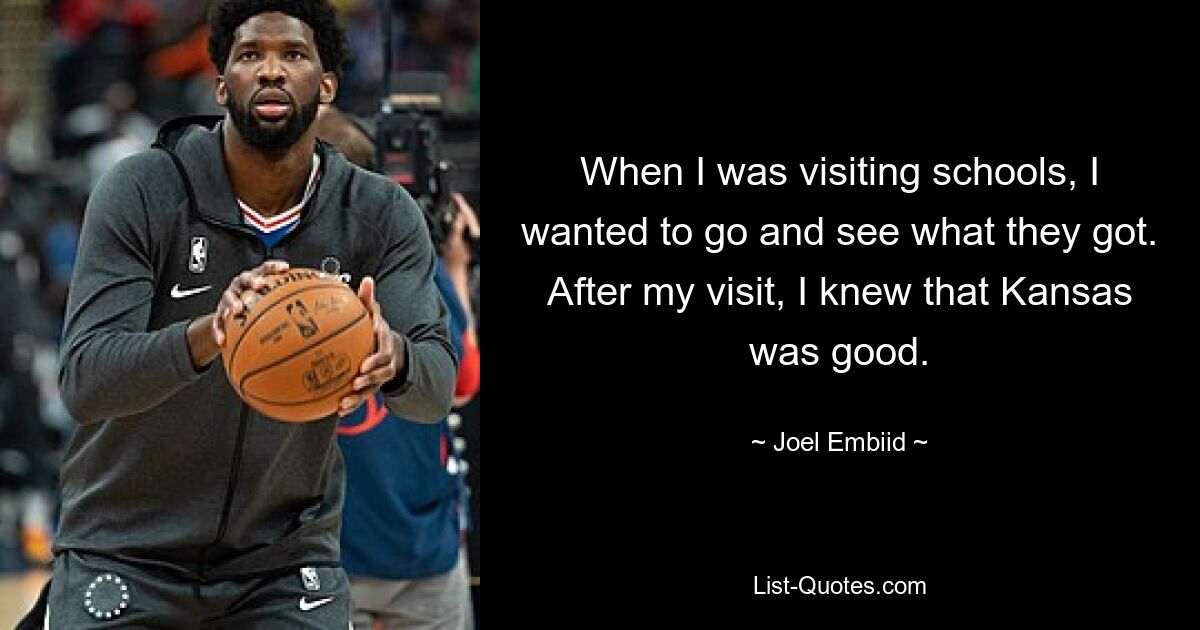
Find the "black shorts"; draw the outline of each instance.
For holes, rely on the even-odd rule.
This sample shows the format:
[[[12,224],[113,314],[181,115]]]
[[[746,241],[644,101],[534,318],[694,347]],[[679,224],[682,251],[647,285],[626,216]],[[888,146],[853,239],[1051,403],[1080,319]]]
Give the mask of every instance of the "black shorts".
[[[352,602],[345,571],[336,567],[307,567],[286,574],[199,584],[179,579],[159,570],[68,550],[55,558],[48,603],[50,629],[124,628],[189,629],[303,628],[337,630],[349,629]]]

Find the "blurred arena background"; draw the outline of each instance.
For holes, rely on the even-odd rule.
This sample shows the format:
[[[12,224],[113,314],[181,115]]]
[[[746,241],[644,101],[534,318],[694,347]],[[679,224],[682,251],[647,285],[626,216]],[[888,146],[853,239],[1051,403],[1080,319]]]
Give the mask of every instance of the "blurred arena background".
[[[45,578],[57,515],[57,472],[59,457],[74,424],[59,402],[56,389],[57,344],[83,209],[94,181],[122,157],[148,147],[160,123],[178,115],[221,112],[213,98],[213,70],[205,52],[208,0],[0,0],[0,628],[10,628],[32,602]],[[479,183],[479,0],[334,0],[345,23],[352,49],[336,103],[342,110],[370,118],[379,110],[382,94],[384,2],[390,4],[393,40],[392,68],[397,72],[420,71],[444,74],[441,156],[453,164],[450,188],[464,194],[483,220]],[[467,464],[473,526],[469,540],[475,598],[479,583],[479,396],[452,417]],[[473,308],[482,341],[477,294]]]

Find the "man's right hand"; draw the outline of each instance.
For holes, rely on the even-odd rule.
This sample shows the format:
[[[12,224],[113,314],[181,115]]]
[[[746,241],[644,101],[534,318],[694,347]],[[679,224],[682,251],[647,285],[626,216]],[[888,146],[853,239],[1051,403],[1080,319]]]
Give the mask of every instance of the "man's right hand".
[[[212,324],[213,338],[218,348],[223,348],[226,336],[224,325],[226,319],[237,315],[244,311],[248,305],[243,296],[248,292],[256,292],[268,287],[267,276],[286,272],[290,266],[286,261],[270,260],[254,268],[241,273],[233,279],[228,287],[224,292],[216,309]]]
[[[192,321],[187,328],[187,339],[189,352],[194,369],[199,370],[210,364],[221,352],[226,338],[224,323],[228,316],[240,313],[247,308],[248,304],[243,297],[247,292],[260,290],[267,286],[266,276],[286,272],[290,266],[285,261],[267,261],[257,267],[243,272],[234,278],[222,295],[215,312]]]
[[[192,367],[201,370],[219,355],[226,339],[224,323],[229,314],[239,314],[251,305],[241,296],[252,291],[266,288],[266,275],[279,274],[288,270],[288,264],[280,260],[269,260],[250,270],[241,272],[221,295],[221,302],[218,302],[216,311],[196,319],[187,325],[187,351],[192,357]]]

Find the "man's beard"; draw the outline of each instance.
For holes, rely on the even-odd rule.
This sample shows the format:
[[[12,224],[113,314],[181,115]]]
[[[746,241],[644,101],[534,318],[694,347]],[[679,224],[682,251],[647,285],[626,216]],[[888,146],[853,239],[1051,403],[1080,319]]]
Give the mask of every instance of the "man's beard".
[[[294,99],[292,112],[285,120],[285,124],[281,127],[269,128],[264,126],[261,120],[252,112],[252,103],[242,104],[231,92],[227,107],[235,127],[246,142],[253,147],[267,153],[277,153],[282,152],[293,146],[308,129],[315,119],[319,104],[319,96],[315,96],[310,102],[299,108],[294,107]]]

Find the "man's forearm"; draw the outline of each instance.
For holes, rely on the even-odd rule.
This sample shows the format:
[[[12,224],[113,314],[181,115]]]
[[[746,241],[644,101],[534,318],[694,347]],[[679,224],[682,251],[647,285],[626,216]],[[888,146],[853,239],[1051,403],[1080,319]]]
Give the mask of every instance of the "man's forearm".
[[[186,325],[180,322],[160,330],[141,333],[107,331],[93,335],[89,340],[67,348],[62,359],[59,382],[63,402],[75,420],[83,424],[135,414],[155,406],[201,376],[189,356]]]
[[[404,366],[395,379],[384,388],[385,401],[390,410],[395,414],[420,423],[434,423],[445,417],[451,408],[456,368],[451,349],[439,340],[414,341],[406,336],[403,348],[398,347],[396,351],[404,354]]]

